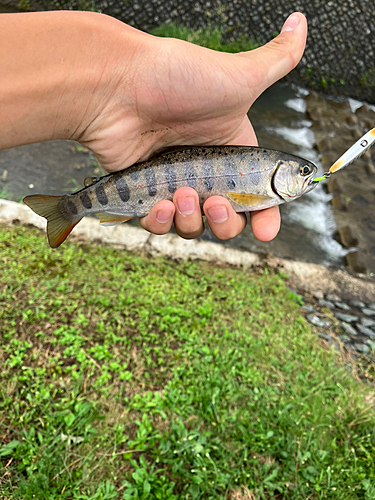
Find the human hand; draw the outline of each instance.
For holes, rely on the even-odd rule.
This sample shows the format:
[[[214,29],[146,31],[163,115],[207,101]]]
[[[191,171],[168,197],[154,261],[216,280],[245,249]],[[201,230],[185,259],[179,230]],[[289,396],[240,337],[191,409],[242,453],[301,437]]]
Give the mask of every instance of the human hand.
[[[264,46],[246,53],[230,54],[217,52],[178,40],[157,38],[147,35],[141,39],[129,72],[129,63],[122,62],[119,48],[112,95],[78,140],[94,151],[104,168],[110,171],[120,170],[138,161],[144,160],[160,149],[177,145],[257,145],[256,136],[247,115],[248,109],[264,90],[285,75],[299,62],[304,50],[307,28],[305,17],[298,12],[288,18],[280,35]],[[172,202],[165,200],[156,204],[148,215],[140,220],[141,225],[152,233],[163,234],[169,231],[173,222],[177,233],[185,238],[194,238],[202,234],[204,229],[197,192],[187,187],[177,190]],[[220,239],[225,240],[235,237],[243,230],[246,224],[245,214],[235,212],[228,201],[222,197],[214,196],[205,201],[203,209],[212,232]],[[259,240],[268,241],[275,237],[280,228],[280,218],[278,206],[249,214],[254,234]],[[129,83],[132,90],[129,97]]]

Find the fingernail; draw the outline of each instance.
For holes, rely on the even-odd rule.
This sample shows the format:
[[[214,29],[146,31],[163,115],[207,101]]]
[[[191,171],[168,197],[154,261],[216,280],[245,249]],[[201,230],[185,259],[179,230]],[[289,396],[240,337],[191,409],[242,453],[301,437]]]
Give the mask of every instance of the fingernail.
[[[209,209],[208,210],[208,214],[211,220],[216,223],[220,223],[225,222],[228,218],[229,215],[226,206],[222,205],[216,205],[218,206],[214,206]]]
[[[289,16],[285,22],[282,28],[281,33],[294,30],[298,25],[300,21],[300,20],[299,16],[297,14],[293,14]]]
[[[162,209],[157,212],[156,217],[157,222],[162,223],[166,223],[170,220],[172,216],[172,211],[170,210],[166,210]]]
[[[193,197],[188,196],[188,197],[179,198],[177,201],[177,208],[181,215],[186,216],[191,215],[195,210],[196,205],[195,198]]]

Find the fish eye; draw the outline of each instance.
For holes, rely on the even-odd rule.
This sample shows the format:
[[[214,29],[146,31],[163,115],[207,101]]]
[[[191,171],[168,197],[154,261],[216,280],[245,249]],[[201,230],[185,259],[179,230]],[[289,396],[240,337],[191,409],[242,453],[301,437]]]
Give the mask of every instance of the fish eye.
[[[305,176],[309,175],[310,174],[312,170],[310,169],[312,168],[307,165],[305,165],[300,167],[300,175]]]

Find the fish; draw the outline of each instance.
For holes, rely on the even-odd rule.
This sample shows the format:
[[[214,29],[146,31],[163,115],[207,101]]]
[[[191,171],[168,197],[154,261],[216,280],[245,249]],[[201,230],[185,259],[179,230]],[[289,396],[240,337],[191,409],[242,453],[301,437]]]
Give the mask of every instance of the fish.
[[[84,188],[69,195],[56,196],[39,194],[26,196],[23,200],[34,212],[47,219],[47,234],[49,243],[52,248],[57,248],[63,243],[73,229],[85,216],[96,215],[103,225],[119,224],[132,218],[146,216],[154,205],[161,200],[172,200],[175,191],[182,187],[187,186],[197,190],[201,207],[210,196],[218,195],[227,199],[236,212],[260,210],[294,200],[313,189],[317,185],[312,181],[318,169],[312,162],[290,154],[270,149],[248,146],[182,146],[171,150],[162,152],[149,159],[117,172],[102,177],[86,179]]]

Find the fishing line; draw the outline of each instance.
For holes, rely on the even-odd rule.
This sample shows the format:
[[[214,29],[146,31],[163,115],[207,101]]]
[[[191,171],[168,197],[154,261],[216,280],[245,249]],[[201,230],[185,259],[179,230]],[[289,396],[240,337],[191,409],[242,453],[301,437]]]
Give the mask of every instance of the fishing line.
[[[347,166],[353,162],[365,153],[375,142],[375,128],[373,128],[364,135],[342,155],[330,168],[328,172],[324,173],[323,176],[315,178],[312,182],[317,183],[330,177],[334,173],[342,169]]]

